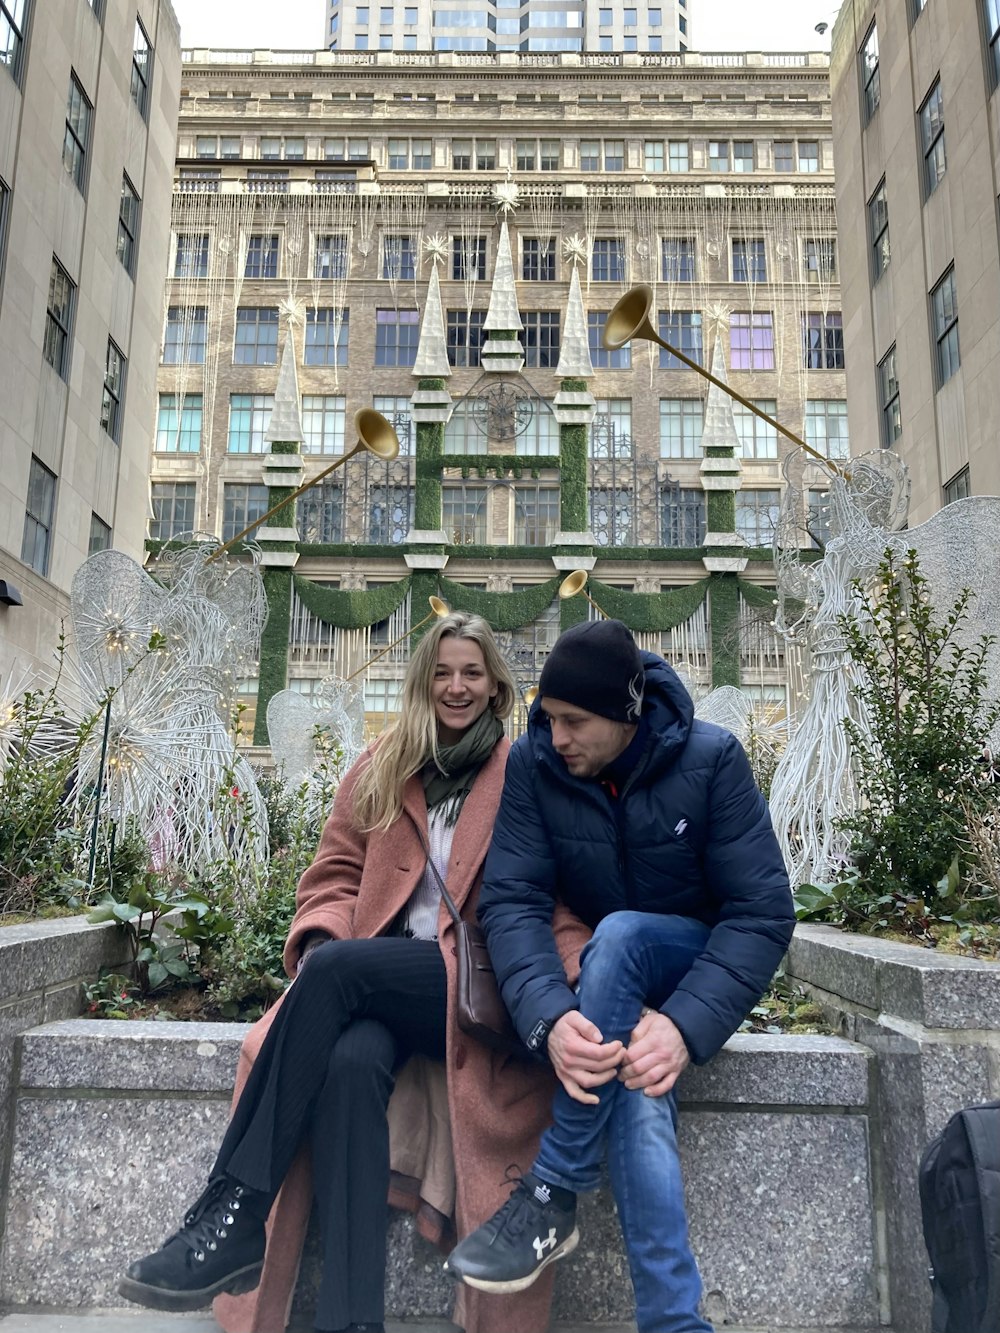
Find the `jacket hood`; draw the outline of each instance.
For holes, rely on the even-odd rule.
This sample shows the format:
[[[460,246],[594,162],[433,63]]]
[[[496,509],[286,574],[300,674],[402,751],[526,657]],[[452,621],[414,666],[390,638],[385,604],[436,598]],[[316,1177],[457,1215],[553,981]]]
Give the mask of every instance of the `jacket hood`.
[[[651,741],[646,760],[649,772],[655,773],[672,763],[688,739],[694,717],[694,705],[691,697],[674,669],[660,657],[642,650],[641,654],[645,675],[642,715],[650,727]],[[572,783],[588,781],[573,777],[555,751],[551,739],[551,731],[539,697],[533,703],[528,717],[527,736],[537,761]]]

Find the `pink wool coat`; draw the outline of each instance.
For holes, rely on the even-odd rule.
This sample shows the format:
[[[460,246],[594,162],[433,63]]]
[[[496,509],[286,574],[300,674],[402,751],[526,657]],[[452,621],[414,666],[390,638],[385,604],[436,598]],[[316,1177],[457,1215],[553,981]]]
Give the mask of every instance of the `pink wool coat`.
[[[442,1239],[433,1222],[446,1211],[453,1156],[454,1223],[461,1237],[489,1218],[510,1194],[504,1172],[512,1163],[526,1171],[535,1156],[540,1136],[548,1122],[555,1081],[550,1067],[497,1055],[459,1031],[455,1013],[456,967],[453,924],[442,903],[437,926],[449,984],[445,1097],[438,1064],[414,1060],[402,1071],[389,1110],[392,1166],[396,1172],[415,1179],[409,1201],[396,1191],[389,1200],[414,1208],[421,1231],[431,1239]],[[424,874],[425,858],[413,821],[427,838],[427,810],[420,778],[411,778],[404,791],[404,814],[386,833],[360,834],[351,820],[354,784],[367,759],[363,756],[341,785],[314,861],[300,882],[296,912],[285,949],[285,969],[293,976],[306,933],[319,929],[338,939],[370,938],[387,932]],[[312,1198],[308,1152],[298,1156],[275,1202],[268,1224],[268,1244],[260,1287],[245,1296],[221,1296],[214,1304],[215,1317],[226,1333],[281,1333],[287,1325]],[[499,800],[509,743],[502,739],[482,769],[464,805],[455,832],[447,876],[448,889],[463,916],[472,921]],[[551,1268],[530,1289],[517,1295],[491,1296],[458,1286],[454,1320],[469,1333],[543,1333],[548,1327],[553,1272]],[[559,909],[554,923],[558,944],[571,981],[578,977],[580,952],[590,933],[569,911]],[[235,1094],[237,1099],[277,1007],[252,1027],[242,1048]],[[446,1103],[451,1135],[440,1132]]]

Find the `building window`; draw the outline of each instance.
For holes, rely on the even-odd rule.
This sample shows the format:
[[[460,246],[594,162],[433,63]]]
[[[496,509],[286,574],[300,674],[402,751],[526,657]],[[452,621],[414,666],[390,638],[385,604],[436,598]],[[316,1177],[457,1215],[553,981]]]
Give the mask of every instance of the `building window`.
[[[603,344],[603,336],[608,312],[588,311],[588,332],[591,360],[594,368],[613,369],[631,369],[631,349],[629,343],[616,350],[606,349]]]
[[[809,370],[843,370],[845,365],[842,319],[841,311],[833,312],[806,312],[802,318],[804,367]]]
[[[600,399],[596,401],[596,410],[589,430],[589,454],[593,459],[614,459],[631,458],[633,451],[632,422],[632,399],[620,398],[616,399]]]
[[[823,551],[831,537],[831,509],[829,493],[826,489],[808,489],[807,494],[806,531],[810,539],[810,548]]]
[[[674,348],[699,364],[703,364],[702,314],[698,312],[676,310],[671,312],[663,311],[659,312],[659,336]],[[681,370],[690,369],[685,364],[671,353],[661,348],[659,354],[659,369]]]
[[[47,306],[43,351],[45,358],[61,377],[68,380],[70,337],[74,307],[75,286],[57,259],[53,257]]]
[[[660,399],[660,457],[665,458],[696,458],[700,456],[703,428],[704,406],[700,398],[684,399]]]
[[[111,548],[112,528],[101,519],[97,514],[92,511],[88,544],[88,556]]]
[[[496,144],[494,140],[482,140],[476,139],[475,165],[477,171],[492,171],[496,169]]]
[[[209,271],[209,235],[205,233],[179,233],[176,238],[176,246],[173,277],[181,279],[194,279],[207,278]]]
[[[836,240],[832,237],[803,240],[803,266],[805,280],[809,283],[835,282],[837,278],[836,249]]]
[[[960,361],[957,298],[954,269],[952,265],[931,292],[935,340],[937,347],[937,366],[938,386],[943,385],[959,369]]]
[[[52,538],[52,532],[57,480],[56,476],[33,455],[31,461],[22,543],[21,560],[43,577],[48,575]]]
[[[965,467],[944,486],[944,504],[949,504],[957,500],[971,497],[971,485],[969,468]]]
[[[896,348],[894,344],[878,365],[878,382],[881,425],[881,442],[883,447],[889,447],[901,436],[902,430],[901,423],[900,390],[896,370]]]
[[[621,238],[615,238],[599,238],[594,240],[592,258],[592,277],[593,281],[627,283],[627,259]]]
[[[486,236],[481,236],[464,238],[456,236],[452,238],[452,279],[461,281],[486,279]]]
[[[447,310],[447,352],[449,364],[454,367],[472,367],[481,365],[481,350],[484,339],[484,323],[487,312],[479,310],[468,311],[464,310]]]
[[[515,145],[516,165],[518,171],[536,171],[536,151],[537,145],[535,140],[517,140]]]
[[[257,234],[249,237],[245,262],[244,277],[254,279],[272,279],[278,277],[279,238],[276,234],[266,235]]]
[[[536,409],[527,427],[517,438],[517,453],[526,456],[553,456],[559,454],[559,427],[551,408],[551,402],[543,400],[536,404]]]
[[[223,489],[223,542],[230,541],[251,524],[255,524],[266,514],[269,507],[269,489],[263,484],[227,483]],[[254,526],[245,536],[244,540],[251,541],[258,535],[258,527]]]
[[[16,83],[20,82],[22,52],[28,0],[0,0],[0,64],[6,67]]]
[[[152,517],[149,528],[149,538],[154,541],[169,541],[195,530],[196,485],[192,482],[177,483],[153,483],[151,487],[151,499]]]
[[[604,170],[610,172],[622,172],[625,167],[625,149],[623,140],[605,140],[604,145]]]
[[[1000,0],[984,0],[984,12],[987,38],[989,47],[992,80],[992,84],[995,89],[1000,83]],[[2,54],[2,28],[0,28],[0,54]]]
[[[603,486],[590,488],[589,509],[590,528],[599,546],[624,546],[633,544],[633,517],[634,507],[632,490],[626,487]]]
[[[134,276],[134,271],[139,221],[140,200],[127,175],[123,174],[121,192],[117,243],[116,252],[121,263],[130,276]]]
[[[523,314],[523,342],[525,353],[525,366],[535,368],[556,368],[559,359],[560,339],[560,315],[558,311],[531,311]]]
[[[759,548],[772,546],[780,515],[780,493],[776,490],[744,490],[736,492],[736,526],[738,534],[743,537],[749,547]]]
[[[471,170],[472,156],[472,140],[454,140],[452,144],[452,169],[466,171]]]
[[[411,235],[393,234],[383,235],[383,247],[382,278],[392,280],[413,280],[416,275],[416,252]]]
[[[648,174],[665,172],[665,150],[663,141],[644,141],[644,171]]]
[[[448,543],[455,545],[486,544],[488,539],[487,526],[487,488],[483,485],[464,483],[450,483],[442,488],[442,502],[443,524]]]
[[[156,452],[199,453],[201,446],[203,407],[203,396],[199,394],[185,394],[181,399],[178,395],[161,393],[159,397],[156,442]],[[178,401],[182,406],[178,412]]]
[[[818,172],[820,164],[819,145],[817,141],[799,141],[798,148],[798,168],[799,172],[812,173]]]
[[[328,161],[369,161],[369,143],[367,139],[355,138],[325,138],[323,146],[324,158]]]
[[[522,279],[530,281],[556,281],[556,244],[555,239],[544,240],[540,238],[526,237],[522,239]]]
[[[790,141],[776,141],[773,146],[773,167],[776,172],[792,172],[795,168],[794,144]]]
[[[63,163],[67,173],[71,175],[81,193],[85,192],[86,158],[89,142],[92,107],[75,75],[71,74],[68,99],[63,151]]]
[[[399,441],[400,456],[408,456],[413,454],[415,441],[415,433],[413,428],[411,403],[409,397],[385,395],[373,397],[372,407],[385,417],[393,427]]]
[[[127,363],[126,358],[109,338],[107,350],[101,412],[101,426],[116,443],[120,442],[122,407],[124,395]]]
[[[451,416],[445,426],[444,453],[481,454],[488,452],[488,443],[486,435],[480,428],[481,419],[477,415],[474,403],[467,400],[456,403]],[[519,436],[517,443],[518,452],[524,454],[523,441]]]
[[[668,482],[660,487],[660,541],[662,546],[677,549],[692,549],[702,545],[706,531],[706,504],[705,493],[699,489],[682,487],[676,483]]]
[[[302,395],[301,420],[303,435],[303,453],[316,454],[342,454],[344,450],[346,407],[345,397],[337,395]]]
[[[730,315],[730,367],[735,370],[774,370],[774,337],[772,312],[743,312]]]
[[[709,141],[709,167],[712,172],[721,173],[726,173],[730,171],[730,146],[728,141]]]
[[[419,311],[407,309],[376,309],[376,333],[375,366],[397,366],[412,367],[415,361],[419,338]]]
[[[149,40],[138,18],[135,25],[130,91],[133,100],[144,120],[147,115],[152,54]]]
[[[368,527],[368,541],[374,544],[385,545],[397,545],[403,542],[411,528],[413,520],[414,488],[410,486],[378,486],[373,488]]]
[[[579,165],[581,171],[596,172],[600,171],[601,165],[600,141],[581,141],[579,149]]]
[[[427,139],[414,139],[411,143],[411,161],[413,170],[430,170],[432,163],[431,141]]]
[[[687,172],[689,168],[689,146],[688,141],[668,141],[668,169],[671,173],[678,172]]]
[[[767,282],[766,250],[764,237],[757,238],[732,238],[732,281],[738,283]]]
[[[347,308],[312,307],[307,310],[304,347],[304,366],[344,366],[348,365],[349,312]]]
[[[880,83],[878,38],[876,25],[873,23],[866,37],[860,53],[860,69],[862,88],[862,99],[865,125],[869,122],[877,109],[880,101]]]
[[[168,308],[162,362],[166,364],[204,364],[205,357],[207,326],[207,307],[190,307],[172,306]]]
[[[940,80],[936,80],[931,90],[919,111],[922,150],[924,159],[924,181],[925,195],[929,197],[936,189],[945,173],[946,167],[943,102]]]
[[[868,203],[868,223],[873,283],[877,281],[890,265],[890,244],[885,179],[883,178]]]
[[[242,155],[242,139],[238,136],[221,136],[219,155],[221,159],[228,160],[239,160]]]
[[[754,145],[752,141],[735,141],[732,146],[733,150],[733,171],[739,173],[746,173],[754,171]]]
[[[314,257],[313,276],[318,279],[345,279],[349,272],[349,248],[347,234],[340,233],[316,236]]]
[[[560,495],[558,486],[539,484],[519,484],[514,487],[514,544],[540,547],[550,545],[559,527]]]
[[[278,319],[278,307],[238,307],[236,323],[233,364],[272,365],[277,363]]]
[[[778,456],[777,429],[763,420],[740,403],[734,401],[732,405],[734,422],[741,446],[742,457],[746,459],[773,460]],[[777,401],[769,399],[754,399],[753,405],[773,418],[777,415]]]
[[[664,237],[661,242],[662,278],[664,282],[691,283],[696,280],[696,245],[694,237]]]
[[[849,458],[849,443],[847,405],[845,400],[809,400],[806,405],[805,424],[806,443],[830,460],[844,460]]]
[[[296,510],[296,525],[301,542],[311,544],[323,544],[340,543],[344,538],[344,517],[343,488],[338,482],[327,482],[312,488],[298,499]]]
[[[387,165],[390,170],[405,170],[409,168],[409,140],[400,138],[389,138],[387,149]]]
[[[269,450],[264,438],[274,404],[274,396],[267,394],[233,394],[230,398],[230,412],[227,452],[235,454],[263,453]]]

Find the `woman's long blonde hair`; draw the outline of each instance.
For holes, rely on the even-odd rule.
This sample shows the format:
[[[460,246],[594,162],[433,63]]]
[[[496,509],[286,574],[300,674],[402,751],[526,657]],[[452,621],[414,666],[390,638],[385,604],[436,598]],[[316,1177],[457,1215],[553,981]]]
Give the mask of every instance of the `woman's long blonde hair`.
[[[354,819],[358,828],[365,832],[388,829],[401,814],[404,784],[432,757],[438,758],[438,725],[430,695],[441,641],[448,637],[472,640],[480,646],[487,674],[496,681],[496,691],[490,700],[489,709],[501,720],[511,715],[517,688],[486,620],[465,612],[452,612],[436,621],[419,642],[412,655],[405,678],[399,720],[388,729],[373,748],[370,759],[354,788]]]

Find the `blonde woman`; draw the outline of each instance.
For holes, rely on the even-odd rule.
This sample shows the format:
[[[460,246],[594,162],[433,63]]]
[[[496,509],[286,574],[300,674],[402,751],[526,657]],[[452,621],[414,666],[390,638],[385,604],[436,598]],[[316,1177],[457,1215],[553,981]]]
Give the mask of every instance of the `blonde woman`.
[[[354,765],[339,790],[313,863],[303,876],[284,958],[294,983],[244,1042],[232,1119],[204,1192],[163,1247],[130,1266],[119,1290],[128,1299],[154,1309],[185,1312],[215,1303],[216,1318],[229,1333],[277,1333],[287,1322],[312,1197],[321,1223],[323,1263],[315,1326],[319,1333],[383,1329],[387,1198],[414,1209],[421,1232],[444,1245],[479,1225],[502,1203],[506,1167],[529,1162],[546,1120],[553,1084],[547,1066],[493,1054],[461,1033],[455,1022],[455,962],[452,925],[425,854],[425,847],[464,918],[473,919],[509,747],[502,726],[514,703],[514,685],[486,621],[462,612],[439,619],[413,652],[404,687],[400,720]],[[460,1288],[455,1320],[472,1333],[540,1333],[547,1328],[550,1289],[540,1284],[518,1297],[483,1297]],[[588,932],[567,913],[558,934],[571,978]]]

